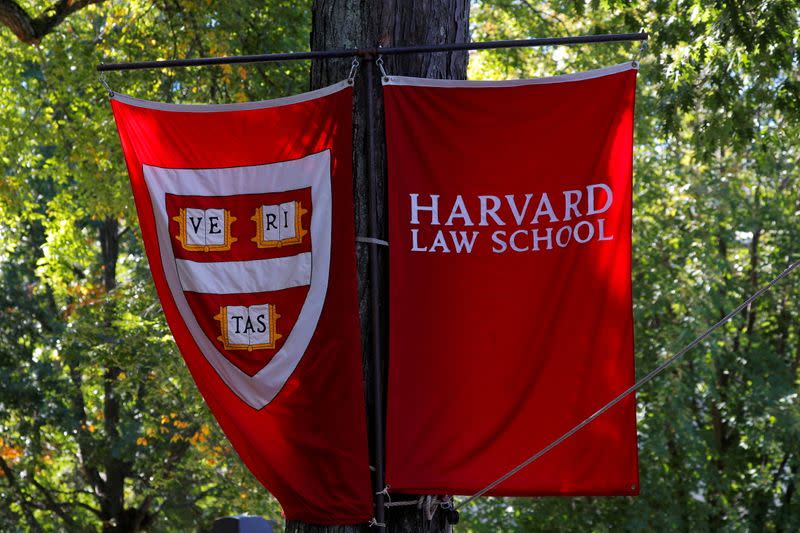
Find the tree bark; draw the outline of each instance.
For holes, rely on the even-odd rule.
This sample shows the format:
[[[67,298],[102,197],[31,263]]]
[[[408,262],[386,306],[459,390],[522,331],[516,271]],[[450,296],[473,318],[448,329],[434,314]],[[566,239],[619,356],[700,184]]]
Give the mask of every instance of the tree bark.
[[[467,42],[469,38],[469,0],[315,0],[312,9],[311,50],[350,48],[366,48]],[[386,198],[386,160],[382,92],[379,73],[375,72],[373,87],[367,87],[362,72],[357,75],[355,85],[354,108],[353,157],[356,235],[385,238],[387,225]],[[383,58],[388,74],[445,79],[465,79],[468,55],[465,51],[391,56]],[[378,235],[368,235],[368,186],[365,155],[367,143],[366,106],[367,91],[372,91],[376,102],[375,117],[376,150],[373,161],[378,173]],[[358,244],[357,255],[365,390],[370,391],[373,372],[371,362],[370,290],[368,272],[368,247]],[[444,531],[446,526],[442,512],[437,512],[432,521],[426,520],[422,511],[414,505],[387,509],[388,532]],[[315,60],[311,70],[311,89],[318,88],[340,81],[346,77],[351,67],[351,59]],[[380,269],[379,292],[381,327],[387,332],[388,304],[386,250],[382,248],[378,258]],[[341,527],[327,527],[289,522],[286,531],[340,533],[366,530],[365,526]],[[385,385],[386,349],[384,345],[381,371]],[[374,420],[368,415],[370,436],[374,434]],[[372,414],[372,400],[367,394],[367,412]],[[393,494],[393,502],[403,497]]]

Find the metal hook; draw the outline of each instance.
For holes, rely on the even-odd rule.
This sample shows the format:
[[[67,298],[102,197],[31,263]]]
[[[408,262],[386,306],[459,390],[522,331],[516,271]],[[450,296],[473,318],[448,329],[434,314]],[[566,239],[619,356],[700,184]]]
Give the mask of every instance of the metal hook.
[[[644,38],[641,42],[638,54],[634,62],[637,69],[639,65],[648,45],[648,40]],[[645,27],[641,27],[638,33],[645,33]]]
[[[354,81],[358,68],[360,64],[357,58],[358,57],[354,57],[351,65],[351,69],[348,75],[347,82],[350,85],[354,85]]]
[[[376,61],[376,64],[380,70],[383,82],[386,83],[389,81],[389,77],[384,67],[384,63],[381,55],[379,55]]]
[[[107,81],[106,76],[104,71],[100,73],[99,78],[100,83],[101,83],[108,92],[109,98],[113,98],[115,94],[113,90],[110,87]]]

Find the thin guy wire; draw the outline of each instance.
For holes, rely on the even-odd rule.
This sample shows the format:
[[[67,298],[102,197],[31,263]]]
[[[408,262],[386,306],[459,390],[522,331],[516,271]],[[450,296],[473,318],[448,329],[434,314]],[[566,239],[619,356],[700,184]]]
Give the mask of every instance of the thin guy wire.
[[[800,265],[800,259],[792,264],[766,285],[760,289],[682,349],[663,362],[633,385],[606,404],[593,414],[569,430],[544,448],[456,506],[457,510],[496,487],[547,453],[614,406],[631,393],[638,389],[656,377],[668,367],[709,336],[714,331],[729,321],[741,311],[766,292]]]

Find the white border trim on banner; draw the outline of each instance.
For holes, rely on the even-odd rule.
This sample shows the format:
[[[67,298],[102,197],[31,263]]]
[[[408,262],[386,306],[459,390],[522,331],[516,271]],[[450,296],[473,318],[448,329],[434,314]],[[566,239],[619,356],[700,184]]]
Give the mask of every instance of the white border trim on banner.
[[[548,77],[517,80],[447,80],[400,76],[389,76],[381,78],[383,85],[453,88],[475,88],[498,87],[509,87],[569,82],[587,80],[631,70],[638,70],[639,65],[636,60],[589,71]]]
[[[269,100],[239,103],[217,104],[176,104],[150,101],[133,97],[125,94],[115,93],[111,99],[132,106],[165,111],[199,113],[238,111],[271,108],[303,102],[330,95],[340,91],[345,88],[351,86],[348,80],[343,80],[335,84],[312,91],[295,95]]]

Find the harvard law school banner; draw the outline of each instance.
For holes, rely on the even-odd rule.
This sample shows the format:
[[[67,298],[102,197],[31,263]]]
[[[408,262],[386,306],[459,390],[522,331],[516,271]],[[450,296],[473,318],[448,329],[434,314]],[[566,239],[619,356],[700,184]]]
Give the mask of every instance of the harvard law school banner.
[[[163,105],[116,94],[111,101],[129,171],[144,242],[155,284],[169,325],[192,376],[219,423],[246,465],[281,503],[288,518],[323,524],[366,522],[372,511],[361,365],[353,223],[351,125],[352,90],[345,82],[311,93],[273,101],[224,105]]]
[[[390,359],[387,425],[387,483],[397,492],[472,494],[534,454],[631,385],[634,377],[631,280],[631,221],[632,141],[636,64],[628,64],[555,78],[500,82],[459,82],[391,77],[384,88],[389,171],[390,313]],[[638,484],[635,401],[631,396],[490,493],[496,495],[637,494]]]

